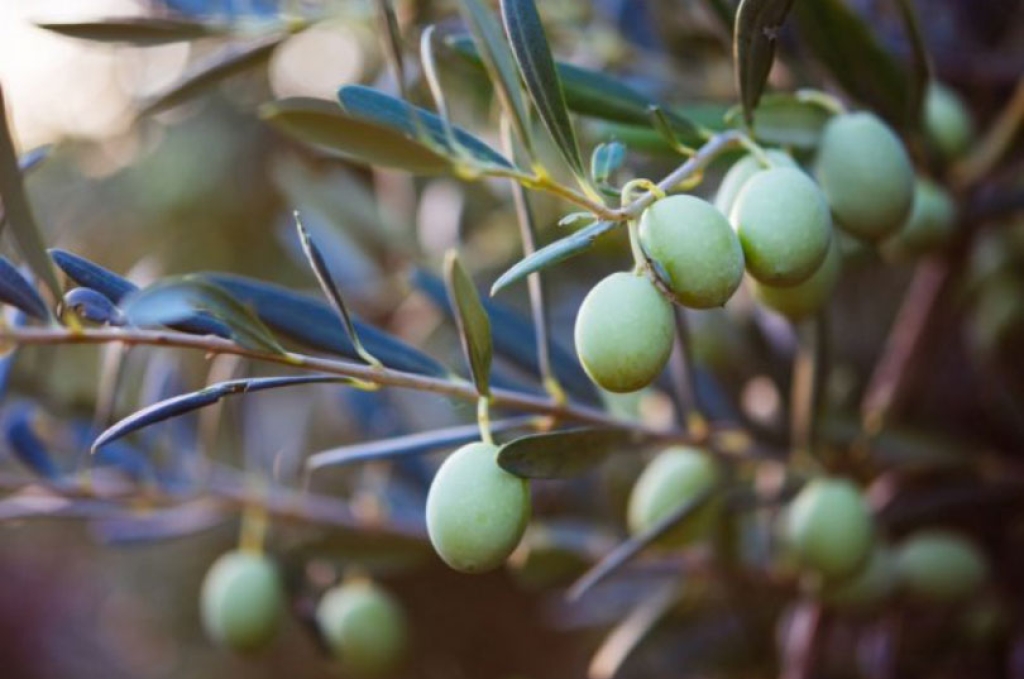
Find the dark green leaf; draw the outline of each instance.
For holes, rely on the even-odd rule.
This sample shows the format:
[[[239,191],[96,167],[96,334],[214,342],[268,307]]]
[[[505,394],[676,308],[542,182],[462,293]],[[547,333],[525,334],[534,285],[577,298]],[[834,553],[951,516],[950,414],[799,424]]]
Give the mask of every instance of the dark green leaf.
[[[733,50],[734,66],[745,119],[749,126],[753,124],[754,111],[762,94],[773,63],[778,33],[795,0],[741,0],[736,13],[733,40]]]
[[[278,33],[273,35],[260,38],[241,45],[237,44],[230,45],[201,60],[188,69],[184,76],[179,80],[155,95],[144,104],[142,111],[148,113],[175,106],[188,100],[231,77],[258,67],[266,63],[276,47],[288,37],[289,33]]]
[[[223,289],[214,284],[192,276],[163,280],[126,297],[120,305],[129,324],[141,326],[169,325],[193,318],[199,312],[206,312],[225,324],[230,330],[234,341],[246,348],[280,354],[286,353],[264,324],[244,305]]]
[[[584,169],[578,145],[550,48],[534,0],[501,0],[502,19],[511,48],[527,91],[542,121],[568,164],[578,177],[583,177]]]
[[[478,423],[453,427],[339,447],[313,454],[307,459],[306,466],[311,470],[368,461],[420,455],[444,448],[454,448],[480,439],[480,431]],[[495,421],[491,423],[491,434],[497,434],[529,425],[535,419],[529,416]]]
[[[480,0],[460,0],[461,13],[469,26],[476,53],[482,57],[482,62],[488,73],[503,107],[528,153],[532,146],[528,111],[524,100],[514,57],[502,33],[501,25]]]
[[[349,159],[370,165],[396,168],[419,174],[443,174],[451,168],[451,161],[402,131],[357,117],[345,112],[335,103],[319,99],[296,97],[269,103],[260,108],[260,116],[274,127],[295,139],[327,152],[339,154]]]
[[[347,566],[357,565],[361,568],[373,571],[383,571],[391,572],[415,566],[432,556],[432,551],[426,535],[419,527],[384,523],[371,532],[362,527],[345,528],[333,525],[329,532],[320,532],[318,536],[289,547],[284,557],[290,562],[295,561],[297,568],[304,568],[313,559],[336,560]]]
[[[525,258],[512,267],[496,280],[491,289],[492,296],[510,285],[523,279],[530,274],[556,264],[579,254],[590,247],[597,238],[617,226],[617,222],[597,222],[555,242],[551,243]]]
[[[495,166],[505,169],[512,168],[512,164],[506,159],[479,139],[461,128],[450,126],[458,148],[453,148],[444,121],[435,114],[374,89],[362,86],[354,85],[341,88],[337,95],[343,109],[354,117],[402,132],[410,139],[419,140],[426,133],[426,143],[444,153],[453,161],[461,159],[469,161],[482,167]]]
[[[445,279],[451,307],[455,317],[462,343],[478,393],[482,396],[489,395],[489,384],[492,355],[492,342],[490,321],[482,304],[475,286],[459,260],[456,252],[450,250],[444,262]]]
[[[24,189],[23,178],[15,146],[15,141],[7,120],[5,101],[2,88],[0,88],[0,198],[2,198],[5,214],[5,223],[9,223],[19,252],[33,272],[47,287],[55,299],[60,298],[60,286],[58,281],[33,212]]]
[[[4,257],[0,256],[0,302],[9,304],[38,319],[45,320],[50,317],[50,312],[44,301],[34,287],[25,279],[14,265]]]
[[[193,411],[213,404],[228,396],[230,396],[286,387],[319,383],[329,383],[352,384],[354,380],[342,376],[326,375],[308,375],[302,376],[238,379],[214,384],[201,390],[180,395],[155,403],[136,412],[114,424],[99,435],[92,444],[93,451],[122,437],[146,427]]]
[[[910,0],[898,0],[897,5],[908,37],[911,45],[911,54],[912,58],[909,76],[911,86],[908,98],[908,106],[907,119],[911,126],[915,126],[923,119],[922,110],[927,89],[931,76],[931,68],[930,59],[915,8]]]
[[[635,432],[625,429],[599,428],[579,428],[524,436],[502,446],[498,454],[498,464],[507,471],[523,478],[564,478],[574,476],[588,470],[601,463],[611,453],[642,442]]]
[[[756,117],[753,133],[758,140],[771,145],[793,147],[804,150],[811,150],[816,148],[822,129],[833,114],[819,102],[805,98],[799,93],[794,94],[786,93],[774,93],[763,96],[756,110]],[[726,122],[737,127],[742,123],[739,107],[726,114]]]
[[[620,168],[625,159],[625,146],[616,140],[599,144],[593,151],[591,159],[591,175],[595,183],[602,184],[607,183],[611,175]]]
[[[733,30],[735,19],[735,13],[734,8],[730,0],[706,0],[706,3],[713,14],[727,33]]]
[[[327,303],[276,285],[239,276],[215,273],[200,275],[231,293],[234,297],[253,308],[262,321],[279,333],[314,349],[339,355],[356,360],[361,360],[333,309]],[[449,375],[448,369],[433,358],[376,328],[353,317],[353,324],[365,346],[388,367],[410,372],[441,377]]]
[[[797,2],[793,9],[801,42],[814,54],[846,92],[869,106],[892,123],[902,128],[908,123],[909,101],[911,90],[909,79],[898,63],[876,40],[869,26],[842,0],[816,0]]]
[[[66,36],[86,40],[109,43],[122,43],[140,46],[148,46],[192,40],[224,32],[220,28],[207,24],[181,19],[150,17],[115,17],[86,22],[46,22],[36,23],[37,27]]]

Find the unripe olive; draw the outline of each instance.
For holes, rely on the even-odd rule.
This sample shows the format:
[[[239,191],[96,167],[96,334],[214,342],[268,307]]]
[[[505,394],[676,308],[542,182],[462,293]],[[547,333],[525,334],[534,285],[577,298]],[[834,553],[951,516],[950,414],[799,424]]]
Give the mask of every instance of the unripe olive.
[[[202,584],[200,600],[201,616],[204,628],[209,636],[219,643],[238,651],[254,651],[267,645],[274,638],[283,614],[285,597],[275,565],[263,554],[239,551],[233,551],[220,556],[209,569]]]
[[[897,567],[904,587],[910,595],[924,602],[939,603],[948,603],[964,600],[978,590],[987,578],[988,570],[986,559],[974,544],[956,533],[940,530],[923,530],[908,537],[900,547],[897,554]]]
[[[973,122],[965,104],[955,91],[937,82],[931,82],[927,89],[923,108],[924,126],[929,142],[946,158],[954,158],[963,154],[969,146],[974,135]]]
[[[731,166],[724,176],[717,191],[714,204],[725,216],[730,214],[739,193],[748,180],[757,173],[769,168],[762,164],[758,158],[748,153]],[[773,166],[788,167],[798,167],[796,163],[791,156],[781,150],[771,149],[765,152]]]
[[[754,295],[761,303],[792,320],[799,320],[812,315],[825,305],[838,282],[842,268],[842,254],[838,236],[834,236],[831,242],[825,259],[814,273],[806,280],[794,286],[786,287],[770,286],[751,280],[751,289]]]
[[[651,383],[664,368],[672,349],[674,326],[671,305],[660,293],[646,276],[620,272],[606,277],[589,292],[579,309],[575,326],[575,344],[581,363],[588,374],[600,387],[613,392],[628,392],[637,390]]]
[[[333,653],[351,673],[362,676],[371,676],[385,673],[398,665],[405,651],[407,642],[407,621],[403,610],[395,599],[381,588],[369,582],[358,581],[338,585],[325,592],[316,609],[316,620],[322,636]]]
[[[827,204],[822,193],[812,179],[799,169],[787,167],[759,171],[748,181],[737,197],[730,219],[738,233],[749,273],[760,282],[778,286],[796,285],[810,277],[825,258],[832,235],[831,220]]]
[[[865,563],[873,544],[873,525],[871,515],[858,488],[849,480],[830,478],[814,480],[807,484],[789,506],[786,517],[786,537],[797,553],[802,564],[817,572],[827,579],[836,580],[852,575]]]
[[[667,276],[666,285],[681,304],[696,308],[710,308],[724,305],[740,284],[744,268],[743,253],[738,239],[725,216],[708,202],[690,195],[675,195],[657,201],[642,214],[639,227],[639,238],[645,253],[660,266],[660,270]]]
[[[894,593],[899,583],[895,557],[889,548],[879,545],[873,549],[869,558],[859,571],[848,578],[834,584],[827,584],[822,594],[824,601],[835,607],[849,609],[863,609],[872,607],[881,603]]]
[[[930,180],[920,178],[915,182],[914,202],[910,216],[899,231],[885,241],[882,247],[883,252],[888,258],[899,259],[921,255],[941,247],[947,243],[953,234],[956,220],[956,209],[952,199],[944,189]]]
[[[714,460],[705,452],[691,447],[672,447],[662,452],[649,463],[637,480],[630,495],[627,513],[627,523],[631,533],[638,534],[652,527],[661,519],[695,498],[712,489],[719,482],[719,470]],[[714,519],[714,507],[707,504],[679,526],[679,530],[670,533],[668,543],[681,544],[696,538],[705,532]]]
[[[499,567],[517,546],[528,523],[531,511],[529,484],[525,481],[501,469],[496,462],[497,446],[477,441],[459,448],[444,461],[431,484],[426,503],[426,519],[429,537],[438,555],[453,569],[469,573],[482,573]]]
[[[821,137],[816,166],[816,174],[838,226],[861,238],[872,241],[882,239],[899,229],[909,215],[912,206],[914,177],[913,168],[902,142],[889,126],[873,114],[861,112],[835,116],[826,124]]]

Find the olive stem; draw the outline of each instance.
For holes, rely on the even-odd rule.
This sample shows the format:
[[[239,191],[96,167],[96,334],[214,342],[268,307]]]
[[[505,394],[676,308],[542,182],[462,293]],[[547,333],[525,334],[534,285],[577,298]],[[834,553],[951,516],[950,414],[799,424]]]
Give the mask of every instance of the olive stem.
[[[477,402],[477,418],[482,442],[493,445],[494,442],[491,429],[491,423],[489,409],[490,398],[485,395],[480,395]]]
[[[707,424],[695,383],[695,373],[692,352],[690,346],[690,333],[684,309],[677,305],[673,305],[674,317],[676,329],[675,345],[670,359],[669,368],[672,380],[677,412],[681,424],[687,431],[698,434],[707,430]]]

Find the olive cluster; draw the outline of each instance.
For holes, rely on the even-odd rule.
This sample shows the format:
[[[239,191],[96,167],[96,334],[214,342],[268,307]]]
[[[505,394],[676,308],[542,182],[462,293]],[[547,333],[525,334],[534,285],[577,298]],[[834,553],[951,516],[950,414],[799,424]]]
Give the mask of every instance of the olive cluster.
[[[277,569],[270,558],[259,552],[237,550],[226,553],[217,559],[206,574],[201,590],[200,611],[204,628],[211,639],[235,651],[249,653],[265,648],[273,641],[285,615],[286,594]],[[316,609],[315,622],[325,645],[348,673],[357,676],[375,676],[387,673],[399,666],[408,642],[408,627],[404,611],[395,599],[382,588],[367,580],[352,580],[336,585],[323,594]]]
[[[841,238],[877,246],[884,255],[895,259],[923,254],[949,242],[956,218],[953,201],[936,183],[916,177],[909,156],[897,134],[873,113],[857,112],[835,115],[823,129],[813,166],[805,171],[786,151],[771,149],[742,157],[725,174],[713,204],[694,195],[678,194],[656,201],[640,215],[636,237],[649,266],[612,274],[598,283],[583,300],[575,324],[575,343],[583,367],[598,385],[611,392],[632,392],[650,384],[663,369],[671,352],[674,333],[672,303],[698,310],[722,306],[734,295],[746,275],[751,293],[761,304],[795,321],[815,314],[827,301],[839,280],[843,262]]]

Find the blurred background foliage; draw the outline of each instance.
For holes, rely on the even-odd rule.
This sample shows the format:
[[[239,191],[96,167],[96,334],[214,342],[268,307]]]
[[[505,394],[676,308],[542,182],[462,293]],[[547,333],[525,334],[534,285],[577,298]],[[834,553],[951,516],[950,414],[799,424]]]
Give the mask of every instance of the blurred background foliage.
[[[83,255],[141,284],[167,274],[212,270],[243,274],[305,290],[316,290],[292,227],[291,210],[298,209],[328,257],[336,281],[358,315],[455,366],[462,365],[455,333],[437,304],[409,284],[415,265],[437,272],[443,252],[457,244],[483,290],[521,254],[507,181],[468,183],[365,168],[321,156],[282,137],[253,114],[263,101],[298,95],[331,99],[340,85],[362,83],[395,93],[373,1],[292,0],[0,1],[0,73],[20,146],[56,145],[26,184],[49,245]],[[210,562],[236,539],[236,522],[198,508],[159,520],[182,538],[154,541],[158,532],[112,517],[80,522],[18,516],[32,496],[8,496],[0,525],[0,656],[7,677],[314,677],[334,671],[303,622],[318,591],[356,554],[387,582],[411,613],[415,648],[404,677],[581,677],[608,630],[653,586],[676,578],[672,559],[653,558],[569,605],[560,590],[621,536],[625,496],[643,464],[639,455],[622,455],[577,481],[536,483],[535,515],[543,517],[505,572],[476,578],[459,577],[423,550],[372,552],[372,545],[333,544],[331,531],[283,526],[272,531],[271,547],[287,567],[297,613],[268,654],[243,659],[214,648],[200,633],[196,599],[200,579]],[[959,197],[967,228],[951,258],[962,271],[934,318],[904,400],[892,454],[979,456],[991,464],[973,475],[935,473],[928,486],[948,490],[914,505],[913,479],[893,522],[897,531],[934,519],[971,529],[995,555],[1017,616],[1023,538],[1020,497],[980,490],[980,478],[1019,468],[1024,436],[1024,216],[1024,158],[1019,141],[992,175]],[[287,485],[301,485],[301,462],[309,452],[474,420],[471,407],[421,393],[387,391],[368,393],[317,385],[228,401],[211,415],[154,427],[146,441],[170,478],[188,479],[203,455],[226,467],[260,469]],[[539,4],[557,57],[612,74],[700,119],[716,120],[736,102],[729,36],[713,8],[732,4],[688,0],[548,0]],[[689,313],[700,380],[716,414],[748,420],[770,439],[784,437],[793,330],[740,296],[722,310]],[[334,17],[288,38],[262,67],[247,70],[182,105],[137,117],[141,104],[219,46],[217,38],[150,47],[97,45],[41,30],[33,22],[129,15],[198,15],[254,33],[282,12]],[[690,595],[623,666],[619,676],[680,676],[715,667],[714,675],[763,676],[777,673],[774,639],[765,638],[758,606],[777,607],[769,592],[745,601],[696,576]],[[1024,9],[1017,0],[931,0],[916,3],[936,75],[961,93],[982,131],[997,116],[1024,72]],[[89,429],[115,347],[31,347],[19,350],[3,412],[13,419],[19,404],[68,469],[86,444],[65,422]],[[865,257],[848,270],[833,304],[829,412],[854,413],[914,269]],[[238,374],[261,374],[260,367],[166,350],[134,349],[129,354],[108,419],[126,415],[139,405]],[[369,464],[316,475],[313,489],[350,500],[356,511],[418,521],[428,480],[438,456],[389,465]],[[918,645],[900,655],[900,675],[1022,677],[1023,641],[1006,633],[942,656],[937,650],[961,619],[929,618]],[[571,327],[580,299],[596,280],[631,261],[623,233],[601,240],[591,254],[546,273],[555,341],[571,349]],[[454,119],[498,147],[491,93],[482,75],[449,50],[439,51],[440,69]],[[831,631],[828,676],[876,676],[894,623],[883,617],[852,645],[843,623]],[[678,162],[657,136],[587,118],[580,123],[586,150],[614,135],[629,145],[627,167],[634,176],[661,176]],[[770,86],[833,85],[788,23]],[[408,53],[425,25],[457,30],[456,2],[445,0],[395,2]],[[893,1],[851,0],[850,5],[900,61],[911,57]],[[664,425],[674,416],[667,396],[654,391],[617,400],[614,407]],[[543,242],[559,237],[566,206],[538,194],[532,200]],[[525,288],[503,292],[500,302],[527,317]],[[415,61],[409,58],[414,101],[427,102]],[[496,371],[512,384],[524,379],[506,360]],[[20,466],[8,449],[0,469],[12,479]],[[720,161],[707,172],[708,191],[727,165]],[[828,423],[837,442],[851,422]],[[553,168],[557,151],[541,148]]]

